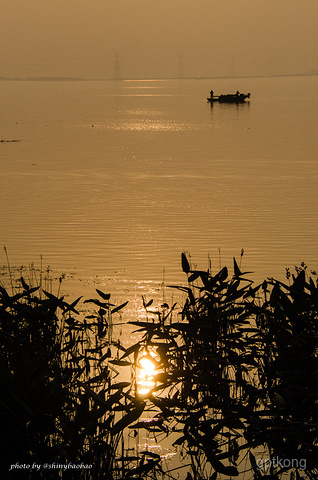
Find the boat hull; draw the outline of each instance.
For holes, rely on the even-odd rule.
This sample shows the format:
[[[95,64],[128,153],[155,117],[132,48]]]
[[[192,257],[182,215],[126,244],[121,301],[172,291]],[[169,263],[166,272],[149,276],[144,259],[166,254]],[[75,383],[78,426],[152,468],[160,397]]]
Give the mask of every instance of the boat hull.
[[[212,103],[216,102],[223,103],[233,103],[235,104],[244,103],[246,99],[250,98],[250,94],[246,94],[228,94],[210,97],[207,98],[208,102]]]

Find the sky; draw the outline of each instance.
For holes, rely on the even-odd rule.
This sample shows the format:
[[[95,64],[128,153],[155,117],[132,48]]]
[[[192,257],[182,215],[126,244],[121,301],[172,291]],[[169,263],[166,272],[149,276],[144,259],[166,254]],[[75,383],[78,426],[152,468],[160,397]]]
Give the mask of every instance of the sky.
[[[0,35],[0,77],[52,77],[111,78],[119,75],[123,78],[197,77],[284,74],[318,72],[318,0],[312,0],[73,0],[1,0]]]

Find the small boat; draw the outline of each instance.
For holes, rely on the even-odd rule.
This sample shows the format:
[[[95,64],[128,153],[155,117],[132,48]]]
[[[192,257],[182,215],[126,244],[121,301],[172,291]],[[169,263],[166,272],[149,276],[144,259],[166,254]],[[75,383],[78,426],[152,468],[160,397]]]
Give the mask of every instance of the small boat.
[[[226,103],[244,103],[246,99],[250,99],[250,93],[246,94],[241,93],[238,91],[234,94],[222,94],[218,96],[214,96],[213,91],[210,92],[210,97],[207,98],[207,101],[213,103],[213,102]]]

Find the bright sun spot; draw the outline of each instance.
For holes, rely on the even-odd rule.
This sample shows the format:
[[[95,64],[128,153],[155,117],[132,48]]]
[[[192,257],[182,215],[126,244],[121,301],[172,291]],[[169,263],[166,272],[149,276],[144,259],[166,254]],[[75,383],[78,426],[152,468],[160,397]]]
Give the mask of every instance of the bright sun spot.
[[[140,364],[145,372],[149,375],[150,375],[154,372],[155,368],[155,366],[153,362],[148,358],[146,357],[142,357],[139,363],[141,363]]]
[[[155,386],[155,382],[153,380],[153,376],[157,373],[155,369],[155,365],[148,356],[145,356],[140,359],[139,363],[140,367],[140,371],[138,376],[137,385],[139,395],[144,395],[148,393]]]

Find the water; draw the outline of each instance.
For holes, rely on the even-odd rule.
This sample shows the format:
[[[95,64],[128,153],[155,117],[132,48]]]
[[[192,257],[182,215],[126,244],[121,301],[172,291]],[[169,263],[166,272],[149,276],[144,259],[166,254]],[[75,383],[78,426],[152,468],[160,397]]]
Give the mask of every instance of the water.
[[[215,269],[231,262],[244,248],[243,269],[254,272],[255,282],[269,276],[284,279],[285,266],[299,265],[304,260],[312,269],[318,266],[317,235],[317,213],[318,141],[317,137],[318,109],[317,77],[302,77],[217,80],[132,81],[110,82],[1,82],[0,99],[1,103],[0,140],[22,140],[17,143],[0,143],[1,167],[1,244],[7,247],[12,266],[37,262],[41,254],[45,264],[88,285],[96,285],[129,298],[142,292],[152,295],[164,277],[166,283],[179,283],[185,280],[180,267],[181,251],[190,252],[193,264],[207,269],[209,256]],[[216,94],[236,91],[251,92],[251,102],[243,105],[208,104],[205,99],[212,87]],[[0,263],[6,263],[2,252]]]
[[[181,251],[191,252],[191,260],[201,268],[208,268],[209,256],[215,270],[222,264],[228,264],[244,250],[243,269],[254,272],[254,281],[262,281],[267,275],[284,279],[285,267],[305,261],[312,268],[318,267],[317,236],[317,213],[318,141],[317,137],[318,111],[317,77],[209,80],[109,82],[1,82],[0,97],[2,112],[0,120],[0,140],[22,140],[17,143],[0,143],[1,167],[1,211],[0,224],[1,244],[6,246],[13,266],[35,262],[43,255],[43,264],[67,275],[66,289],[75,290],[88,299],[94,287],[115,293],[116,299],[128,300],[137,308],[141,292],[150,297],[157,294],[164,275],[165,283],[179,283],[185,280],[180,264]],[[251,92],[250,105],[208,105],[205,99],[212,87],[216,94],[236,91]],[[170,440],[156,445],[146,436],[139,439],[150,449],[172,456],[172,466],[180,466],[180,456],[170,451]],[[0,264],[7,260],[2,250]]]

